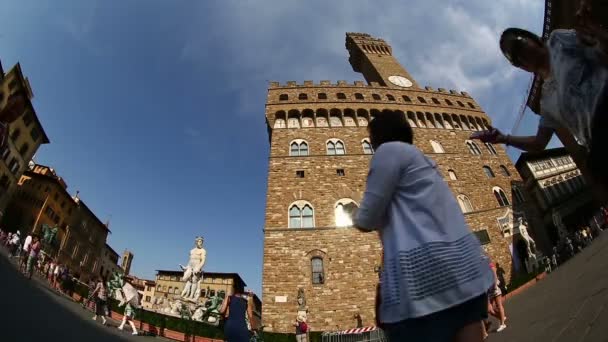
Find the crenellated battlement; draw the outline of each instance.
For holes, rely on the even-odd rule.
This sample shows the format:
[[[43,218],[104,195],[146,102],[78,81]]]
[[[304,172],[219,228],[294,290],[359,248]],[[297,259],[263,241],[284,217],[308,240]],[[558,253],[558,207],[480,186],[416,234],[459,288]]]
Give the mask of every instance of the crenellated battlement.
[[[422,89],[395,88],[381,85],[377,82],[372,82],[368,85],[363,81],[359,81],[349,82],[345,80],[339,80],[334,83],[329,80],[322,80],[317,82],[310,80],[306,80],[301,83],[289,80],[283,83],[276,81],[270,81],[268,89],[271,90],[281,89],[306,88],[320,87],[325,88],[330,88],[334,87],[339,88],[372,88],[389,89],[401,92],[406,91],[440,93],[466,97],[471,99],[471,97],[467,92],[463,91],[441,88],[434,89],[434,87],[426,86]]]

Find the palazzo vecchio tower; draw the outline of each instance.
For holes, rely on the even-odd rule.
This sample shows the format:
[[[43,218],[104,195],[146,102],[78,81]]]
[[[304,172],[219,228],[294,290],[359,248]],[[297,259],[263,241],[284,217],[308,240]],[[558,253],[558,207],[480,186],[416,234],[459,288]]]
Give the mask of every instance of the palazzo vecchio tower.
[[[494,261],[499,262],[507,273],[507,282],[511,272],[511,253],[509,249],[515,234],[513,201],[525,201],[512,185],[521,180],[503,147],[468,140],[473,131],[486,129],[491,119],[466,92],[421,87],[414,78],[393,56],[391,46],[384,40],[362,33],[346,33],[346,44],[350,63],[354,71],[362,74],[367,83],[338,81],[270,83],[265,111],[270,144],[267,197],[264,232],[263,291],[263,321],[269,332],[293,332],[299,304],[297,300],[299,289],[303,290],[308,310],[308,324],[312,331],[327,331],[357,327],[356,314],[360,315],[364,326],[374,325],[375,288],[381,264],[381,245],[376,233],[362,233],[351,227],[351,219],[343,212],[343,205],[349,202],[359,203],[363,194],[369,162],[373,154],[367,131],[368,122],[385,109],[397,110],[407,117],[414,131],[414,144],[435,161],[458,201],[470,226]]]

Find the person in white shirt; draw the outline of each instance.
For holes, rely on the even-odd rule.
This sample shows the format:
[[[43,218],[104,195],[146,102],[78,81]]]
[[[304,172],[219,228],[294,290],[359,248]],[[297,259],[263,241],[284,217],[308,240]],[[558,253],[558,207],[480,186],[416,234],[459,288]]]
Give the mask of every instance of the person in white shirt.
[[[23,246],[20,261],[20,269],[24,270],[27,261],[29,256],[29,252],[32,241],[32,236],[28,235],[25,240]]]

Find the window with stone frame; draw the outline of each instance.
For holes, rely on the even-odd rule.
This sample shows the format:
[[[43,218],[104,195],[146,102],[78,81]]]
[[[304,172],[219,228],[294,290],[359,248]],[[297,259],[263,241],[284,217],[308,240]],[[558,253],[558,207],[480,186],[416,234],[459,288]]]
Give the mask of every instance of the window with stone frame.
[[[476,143],[472,141],[468,140],[467,139],[466,144],[471,154],[476,155],[481,155],[481,151]]]
[[[298,99],[301,100],[306,100],[308,99],[308,95],[305,93],[301,93],[298,95]]]
[[[310,204],[305,202],[295,203],[290,206],[289,213],[289,228],[314,228],[314,209]]]
[[[359,93],[355,93],[355,95],[354,93],[355,99],[359,100],[363,100],[364,98],[363,94]]]
[[[473,233],[477,238],[479,241],[481,245],[486,245],[490,243],[491,241],[487,229],[481,229],[483,230],[474,231]]]
[[[323,258],[319,257],[315,257],[311,258],[311,264],[312,284],[315,285],[321,285],[325,283],[324,265]]]
[[[458,179],[456,174],[454,170],[450,169],[448,171],[448,175],[451,181],[452,180],[456,180]]]
[[[295,139],[297,140],[292,141],[290,145],[289,155],[292,156],[308,156],[309,154],[309,150],[308,145],[306,141],[299,139]]]
[[[395,99],[393,95],[387,94],[386,96],[388,101],[395,101]]]
[[[438,142],[434,140],[431,140],[430,143],[432,147],[434,153],[445,153],[445,151],[442,145]]]
[[[282,101],[287,101],[288,99],[288,95],[286,94],[280,94],[279,96],[279,100]]]
[[[343,93],[337,93],[337,99],[345,100],[346,99],[346,95]]]
[[[368,154],[369,155],[374,154],[374,151],[370,142],[366,139],[365,138],[362,142],[363,152],[364,154]]]
[[[494,172],[492,170],[489,166],[483,166],[483,170],[487,178],[494,178],[495,176]]]
[[[449,99],[445,99],[446,104],[450,105],[448,106],[453,106],[453,104]]]
[[[491,143],[485,143],[485,144],[487,148],[490,153],[490,154],[495,155],[497,154],[497,152],[494,147]]]
[[[503,190],[499,187],[494,187],[493,190],[494,195],[498,203],[501,207],[510,205],[508,198]]]
[[[319,93],[318,95],[318,99],[322,100],[326,100],[327,98],[327,94],[325,93]]]
[[[344,155],[345,153],[345,149],[344,144],[341,140],[337,139],[332,139],[327,142],[327,155]]]
[[[420,103],[425,103],[425,104],[427,103],[425,99],[422,97],[418,96],[417,99]]]
[[[500,165],[499,168],[501,172],[502,175],[506,177],[509,177],[510,175],[510,173],[505,165]]]
[[[474,209],[471,202],[467,196],[462,194],[460,195],[458,195],[457,198],[459,205],[463,213],[468,213],[473,211]]]
[[[432,100],[434,104],[440,104],[439,100],[438,99],[433,97]]]
[[[336,204],[334,209],[335,219],[335,223],[336,227],[342,228],[347,227],[353,227],[353,219],[351,215],[344,207],[349,204],[352,203],[358,206],[352,199],[348,198],[344,198],[339,200]]]
[[[404,102],[412,102],[411,98],[406,95],[403,95],[402,97]]]
[[[372,98],[375,100],[381,100],[381,96],[378,94],[372,94]]]

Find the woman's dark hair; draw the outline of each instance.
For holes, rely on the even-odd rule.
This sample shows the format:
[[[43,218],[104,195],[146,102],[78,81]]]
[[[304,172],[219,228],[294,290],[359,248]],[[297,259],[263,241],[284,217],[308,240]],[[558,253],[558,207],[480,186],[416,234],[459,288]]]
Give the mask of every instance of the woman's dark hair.
[[[528,40],[532,41],[542,47],[544,44],[541,38],[532,32],[523,29],[515,28],[508,28],[501,34],[500,41],[500,48],[504,56],[509,60],[512,65],[517,67],[522,65],[523,58],[522,54],[523,44]]]
[[[373,120],[369,124],[368,129],[370,136],[371,143],[373,148],[376,149],[383,143],[394,141],[399,141],[411,144],[413,143],[413,131],[406,118],[404,113],[390,110],[383,110],[381,113],[377,114]]]

